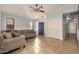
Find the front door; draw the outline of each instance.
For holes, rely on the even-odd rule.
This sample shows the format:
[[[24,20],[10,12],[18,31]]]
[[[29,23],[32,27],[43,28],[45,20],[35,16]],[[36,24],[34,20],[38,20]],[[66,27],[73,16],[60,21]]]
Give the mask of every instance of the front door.
[[[40,35],[44,35],[44,22],[39,22],[38,25],[38,34]]]

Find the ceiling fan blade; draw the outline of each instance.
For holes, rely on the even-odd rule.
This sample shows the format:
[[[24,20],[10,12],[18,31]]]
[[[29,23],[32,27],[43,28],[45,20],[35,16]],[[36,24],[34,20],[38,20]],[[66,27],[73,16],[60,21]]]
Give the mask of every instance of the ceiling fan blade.
[[[43,8],[43,6],[39,6],[39,8],[37,3],[35,6],[36,7],[31,7],[33,6],[29,7],[35,11],[33,12],[40,12],[44,13],[44,11],[39,9]]]
[[[39,8],[36,9],[40,9],[44,7],[42,6],[39,7]]]
[[[41,11],[43,13],[46,11]]]
[[[35,9],[35,8],[31,6],[30,9],[31,7],[34,11]]]
[[[43,13],[46,11],[41,10],[37,10]]]

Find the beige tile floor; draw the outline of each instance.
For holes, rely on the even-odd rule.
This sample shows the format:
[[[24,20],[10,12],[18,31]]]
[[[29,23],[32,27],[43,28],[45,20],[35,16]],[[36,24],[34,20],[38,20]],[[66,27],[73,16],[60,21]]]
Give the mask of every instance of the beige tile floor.
[[[23,49],[19,49],[12,52],[10,53],[13,54],[78,54],[79,52],[78,42],[75,38],[74,36],[70,37],[69,37],[66,39],[62,41],[58,39],[50,38],[44,37],[40,36],[42,37],[38,37],[30,39],[26,39],[26,47]]]

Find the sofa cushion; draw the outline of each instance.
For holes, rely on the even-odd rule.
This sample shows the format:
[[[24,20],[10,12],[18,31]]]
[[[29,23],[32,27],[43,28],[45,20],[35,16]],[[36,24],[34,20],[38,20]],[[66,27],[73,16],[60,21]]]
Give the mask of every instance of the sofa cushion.
[[[12,32],[12,36],[15,37],[21,36],[23,34],[19,34],[15,32]]]
[[[15,30],[15,32],[20,34],[25,35],[26,38],[36,37],[36,32],[33,30]]]
[[[7,39],[12,38],[12,33],[10,32],[3,32],[3,34],[6,40]]]

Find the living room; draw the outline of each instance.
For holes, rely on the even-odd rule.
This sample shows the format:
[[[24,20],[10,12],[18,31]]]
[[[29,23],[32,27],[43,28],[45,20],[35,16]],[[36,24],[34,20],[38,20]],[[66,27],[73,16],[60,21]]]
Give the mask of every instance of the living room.
[[[45,54],[50,53],[79,53],[78,51],[79,48],[75,48],[71,47],[73,45],[68,46],[63,48],[62,46],[63,44],[61,43],[65,41],[64,40],[66,37],[66,30],[64,30],[65,27],[64,26],[63,15],[69,13],[75,13],[73,12],[78,11],[78,5],[76,4],[19,4],[21,5],[13,4],[10,5],[6,4],[4,5],[5,4],[0,5],[0,32],[1,34],[6,31],[7,32],[11,32],[15,31],[16,36],[20,35],[20,37],[21,35],[20,40],[24,40],[20,42],[19,41],[15,42],[18,44],[12,43],[15,44],[14,46],[16,45],[22,44],[22,45],[23,46],[19,45],[23,48],[25,45],[25,48],[23,49],[21,49],[21,50],[20,49],[16,50],[10,53],[16,53],[14,54],[18,53],[25,53],[29,54],[34,53],[47,53]],[[0,51],[1,53],[10,51],[9,49],[14,50],[13,46],[11,46],[10,44],[11,47],[11,48],[8,46],[8,49],[7,49],[5,48],[4,51],[5,49],[7,50],[5,51],[4,52],[3,49]],[[4,43],[7,45],[5,46],[9,45],[8,43]],[[4,45],[3,47],[1,44],[1,48],[4,48]],[[73,42],[70,41],[69,43],[71,42],[71,44],[73,43],[75,45]],[[7,37],[11,35],[7,34],[9,35],[5,37]],[[66,50],[69,48],[71,50]],[[72,31],[72,30],[73,29],[69,30]],[[10,39],[9,37],[8,39]],[[66,43],[68,43],[67,41]],[[18,46],[15,47],[18,47],[19,48]],[[57,49],[58,47],[58,51]],[[19,50],[21,51],[20,52],[19,51]],[[22,43],[25,43],[23,44]]]

